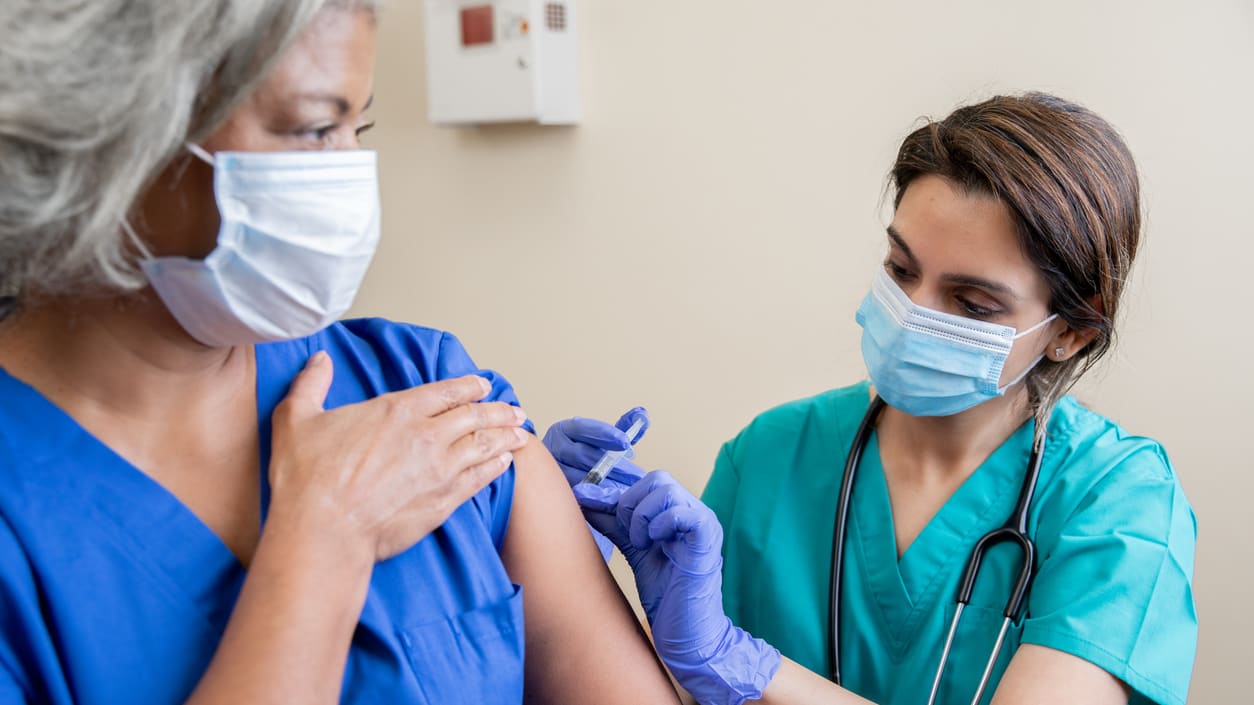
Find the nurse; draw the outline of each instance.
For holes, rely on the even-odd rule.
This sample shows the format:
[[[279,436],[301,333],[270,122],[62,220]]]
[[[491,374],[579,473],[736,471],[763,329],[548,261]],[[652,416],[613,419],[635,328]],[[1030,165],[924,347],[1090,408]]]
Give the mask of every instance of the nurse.
[[[976,540],[1005,522],[1013,512],[1034,445],[1044,443],[1039,478],[1026,529],[1036,546],[1035,579],[980,701],[996,705],[1153,703],[1184,704],[1196,646],[1197,625],[1191,588],[1196,522],[1162,446],[1083,406],[1065,392],[1113,345],[1115,316],[1142,231],[1138,183],[1132,156],[1115,130],[1095,113],[1054,96],[1031,94],[992,98],[917,129],[904,140],[890,174],[895,195],[884,260],[856,314],[869,380],[766,411],[722,448],[700,503],[666,474],[621,464],[604,484],[574,487],[589,523],[621,548],[631,564],[658,651],[679,681],[704,705],[745,702],[916,705],[928,702],[954,610],[959,580]],[[936,703],[972,703],[1003,621],[1002,612],[1018,569],[1019,553],[998,548],[986,560],[942,675]],[[824,678],[834,667],[828,654],[832,530],[845,460],[861,421],[876,398],[883,400],[853,485],[839,614],[842,688]],[[575,483],[603,451],[627,446],[623,430],[643,412],[632,410],[616,427],[583,418],[560,422],[546,436],[546,443]]]
[[[376,15],[369,0],[96,0],[5,3],[0,12],[0,294],[6,295],[0,328],[0,702],[46,705],[141,703],[571,703],[595,691],[601,703],[678,702],[678,697],[598,555],[556,466],[532,434],[508,381],[476,366],[451,333],[380,320],[335,321],[351,302],[379,239],[379,205],[374,152],[360,149],[357,137],[369,127]],[[582,600],[567,605],[568,582],[575,582]]]

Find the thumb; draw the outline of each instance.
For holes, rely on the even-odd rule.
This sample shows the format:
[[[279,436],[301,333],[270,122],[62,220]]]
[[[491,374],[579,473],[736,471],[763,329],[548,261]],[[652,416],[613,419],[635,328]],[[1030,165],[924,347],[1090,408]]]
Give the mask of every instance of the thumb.
[[[286,408],[288,414],[295,418],[302,418],[321,412],[333,378],[333,364],[328,354],[324,351],[318,351],[307,362],[304,368],[293,381],[287,394],[282,403]]]
[[[619,523],[616,517],[617,504],[623,489],[610,486],[601,486],[585,483],[573,485],[572,491],[583,512],[585,520],[594,529],[609,539],[622,550],[626,551],[631,546],[627,533]]]

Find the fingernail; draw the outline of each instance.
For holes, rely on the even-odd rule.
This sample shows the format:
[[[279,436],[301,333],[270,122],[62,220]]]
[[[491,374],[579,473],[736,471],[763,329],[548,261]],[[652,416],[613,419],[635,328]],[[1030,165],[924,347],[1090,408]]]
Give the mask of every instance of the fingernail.
[[[527,420],[527,415],[525,411],[520,408],[516,407],[514,409],[514,415],[516,422],[521,424]]]
[[[510,464],[513,460],[512,453],[506,452],[498,456],[498,461],[502,464],[506,465]]]
[[[529,439],[530,435],[527,431],[521,428],[515,428],[515,434],[518,440],[525,442]]]
[[[486,379],[482,377],[478,377],[481,388],[485,393],[490,392],[492,388],[492,384]]]
[[[307,363],[307,367],[319,366],[325,363],[329,358],[329,357],[325,350],[320,350],[310,357]]]

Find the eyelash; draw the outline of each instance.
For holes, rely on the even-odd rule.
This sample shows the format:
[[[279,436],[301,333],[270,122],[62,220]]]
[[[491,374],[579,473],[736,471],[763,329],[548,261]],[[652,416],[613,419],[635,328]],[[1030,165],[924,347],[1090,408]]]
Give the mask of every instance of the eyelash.
[[[903,281],[913,277],[913,275],[906,269],[898,265],[890,259],[891,260],[886,260],[884,266],[894,278]]]
[[[337,128],[337,125],[327,125],[325,126],[302,130],[297,133],[299,137],[321,143],[326,141]]]
[[[301,133],[301,136],[310,138],[319,143],[324,143],[331,136],[333,132],[339,128],[339,125],[327,125],[322,127],[306,130]],[[372,120],[355,128],[355,136],[359,137],[374,127],[377,122]]]
[[[976,318],[990,318],[1001,312],[976,305],[965,298],[961,296],[955,296],[956,299],[963,310],[969,315]]]
[[[993,317],[1001,313],[1000,311],[980,306],[960,295],[956,295],[955,298],[960,308],[970,317],[985,319]],[[916,276],[905,268],[898,265],[890,259],[885,261],[885,267],[893,278],[900,282],[910,281]]]

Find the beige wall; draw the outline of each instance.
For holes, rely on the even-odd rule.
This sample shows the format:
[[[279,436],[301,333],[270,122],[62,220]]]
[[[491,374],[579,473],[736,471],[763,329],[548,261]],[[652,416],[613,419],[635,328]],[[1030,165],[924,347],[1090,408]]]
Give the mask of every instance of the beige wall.
[[[437,130],[426,122],[419,0],[391,1],[381,29],[376,131],[369,141],[382,151],[386,237],[355,310],[454,330],[481,364],[506,372],[540,426],[572,414],[612,418],[635,403],[649,406],[656,426],[640,449],[647,464],[670,469],[696,491],[705,484],[717,447],[757,413],[781,402],[852,382],[864,375],[853,316],[883,246],[878,196],[897,143],[921,115],[941,116],[957,104],[1002,91],[1045,89],[1087,103],[1123,130],[1142,169],[1148,215],[1147,241],[1129,292],[1121,348],[1083,390],[1082,397],[1130,429],[1164,441],[1200,520],[1196,592],[1203,627],[1191,703],[1249,702],[1254,670],[1248,586],[1253,578],[1249,503],[1254,494],[1254,376],[1247,361],[1254,343],[1248,293],[1254,267],[1254,180],[1248,171],[1254,160],[1254,5],[1249,1],[888,2],[685,0],[581,0],[580,19],[584,120],[577,128],[506,127]]]

